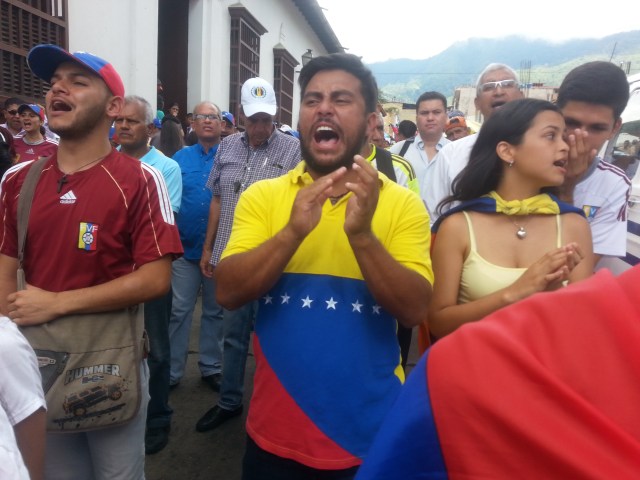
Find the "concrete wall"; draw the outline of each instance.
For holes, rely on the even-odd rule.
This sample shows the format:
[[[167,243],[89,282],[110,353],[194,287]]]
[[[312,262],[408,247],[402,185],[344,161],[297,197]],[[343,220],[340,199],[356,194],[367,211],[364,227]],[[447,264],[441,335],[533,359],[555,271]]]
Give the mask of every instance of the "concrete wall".
[[[126,94],[140,95],[155,105],[157,74],[157,50],[158,0],[68,0],[69,26],[69,51],[85,51],[93,53],[112,63],[123,79]]]
[[[269,31],[261,36],[260,76],[273,83],[273,46],[282,44],[301,64],[301,55],[311,48],[315,57],[327,53],[305,18],[290,0],[243,0],[240,4],[235,0],[189,0],[189,7],[187,102],[186,108],[189,112],[200,100],[212,100],[224,110],[228,109],[229,95],[230,23],[228,7],[232,5],[242,5]],[[111,62],[122,77],[127,94],[141,95],[155,105],[157,76],[158,38],[158,0],[69,0],[69,47],[71,51],[82,50],[94,53]],[[299,103],[299,90],[296,84],[294,91],[294,129],[297,122]]]
[[[315,57],[327,53],[307,22],[295,5],[288,0],[244,0],[240,3],[232,0],[190,0],[189,38],[189,58],[188,62],[189,76],[187,100],[189,110],[202,99],[212,100],[224,110],[228,109],[229,95],[230,27],[230,19],[228,7],[232,5],[243,5],[268,31],[261,37],[260,50],[260,76],[273,84],[273,47],[281,43],[301,64],[301,55],[311,48]],[[294,89],[293,128],[297,123],[299,104],[299,91],[297,84]]]

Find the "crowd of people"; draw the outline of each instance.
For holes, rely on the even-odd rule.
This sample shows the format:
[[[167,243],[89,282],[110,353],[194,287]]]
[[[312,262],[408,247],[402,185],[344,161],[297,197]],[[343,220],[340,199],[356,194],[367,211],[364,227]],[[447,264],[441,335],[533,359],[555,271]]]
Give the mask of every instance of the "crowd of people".
[[[504,64],[491,63],[478,76],[475,102],[486,122],[472,135],[462,113],[450,109],[442,92],[426,91],[416,100],[416,122],[399,122],[397,142],[387,150],[376,82],[370,70],[353,54],[332,54],[313,58],[299,73],[301,96],[298,127],[276,126],[278,107],[273,86],[263,78],[249,78],[242,86],[239,119],[210,100],[197,102],[183,130],[177,103],[162,116],[146,98],[126,93],[121,78],[109,62],[86,52],[71,53],[52,45],[38,45],[28,53],[31,72],[52,85],[42,106],[11,98],[4,104],[5,125],[0,126],[2,181],[0,193],[0,345],[0,435],[6,447],[0,455],[0,472],[8,478],[57,479],[143,479],[145,455],[159,452],[169,443],[173,410],[168,397],[184,377],[195,305],[201,301],[198,366],[203,384],[219,394],[194,427],[199,433],[213,430],[243,413],[245,368],[252,335],[256,368],[246,424],[247,439],[242,479],[361,479],[474,477],[597,478],[606,471],[627,479],[640,472],[640,416],[619,402],[634,406],[640,391],[600,373],[590,376],[598,361],[627,370],[621,377],[637,384],[638,268],[616,278],[605,272],[593,275],[602,256],[624,256],[629,178],[596,153],[618,132],[629,95],[625,73],[610,62],[592,62],[576,67],[562,81],[556,103],[524,98],[516,71]],[[412,333],[417,327],[423,357],[403,386]],[[573,454],[552,447],[559,432],[573,428],[587,433],[568,432]],[[487,387],[508,394],[510,408],[486,394]],[[126,332],[123,345],[108,330]],[[520,411],[538,413],[516,422]]]

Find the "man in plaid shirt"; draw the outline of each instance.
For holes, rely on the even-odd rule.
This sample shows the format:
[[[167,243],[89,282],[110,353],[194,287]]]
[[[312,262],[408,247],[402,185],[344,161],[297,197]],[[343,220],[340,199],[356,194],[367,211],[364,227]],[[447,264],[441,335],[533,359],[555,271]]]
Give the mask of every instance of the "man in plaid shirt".
[[[211,277],[230,236],[236,204],[242,192],[256,181],[281,176],[294,167],[301,159],[300,148],[298,139],[275,128],[274,119],[277,109],[276,97],[273,87],[262,78],[251,78],[243,84],[241,95],[242,110],[246,131],[228,136],[220,144],[207,185],[213,193],[204,245],[200,264],[203,274]],[[253,301],[235,310],[224,310],[223,319],[223,371],[218,403],[198,421],[196,429],[201,432],[213,429],[229,419],[241,414],[243,409],[242,403],[245,368],[252,324],[257,310],[257,302]]]

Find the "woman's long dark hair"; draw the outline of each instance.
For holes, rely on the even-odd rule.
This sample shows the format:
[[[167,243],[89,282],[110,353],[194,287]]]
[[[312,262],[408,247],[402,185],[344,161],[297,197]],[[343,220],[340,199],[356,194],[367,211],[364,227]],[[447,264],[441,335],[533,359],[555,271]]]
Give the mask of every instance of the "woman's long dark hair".
[[[178,122],[168,119],[167,121],[163,121],[160,136],[160,151],[165,155],[169,157],[173,157],[173,155],[185,145],[184,142],[182,128]]]
[[[509,102],[499,109],[482,125],[470,154],[468,165],[459,173],[452,183],[452,195],[444,199],[437,207],[438,212],[443,212],[448,204],[456,201],[460,202],[477,198],[496,189],[505,167],[505,161],[501,160],[496,151],[497,145],[503,141],[515,146],[521,144],[525,134],[538,114],[545,111],[552,111],[560,113],[558,107],[547,101],[535,99],[521,99]]]

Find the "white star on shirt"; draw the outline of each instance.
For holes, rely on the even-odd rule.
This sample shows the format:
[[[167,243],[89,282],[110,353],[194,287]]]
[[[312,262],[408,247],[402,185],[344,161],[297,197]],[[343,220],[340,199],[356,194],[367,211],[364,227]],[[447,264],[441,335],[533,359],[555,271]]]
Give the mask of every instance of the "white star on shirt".
[[[360,313],[361,313],[361,308],[363,305],[362,303],[361,305],[357,299],[355,303],[352,303],[353,309],[352,311],[354,312],[356,311]]]
[[[266,295],[266,296],[262,298],[265,300],[265,304],[272,304],[273,297],[269,295]]]
[[[290,295],[289,297],[286,291],[284,295],[281,295],[282,300],[281,304],[287,304],[289,303]]]
[[[302,300],[303,303],[302,308],[311,308],[311,303],[313,302],[312,298],[311,300],[307,294],[307,297],[303,299]]]
[[[331,297],[330,300],[324,302],[328,303],[327,304],[327,309],[331,309],[336,310],[337,301],[334,301],[333,297]]]
[[[374,305],[372,308],[372,312],[375,314],[380,315],[380,311],[381,307],[378,305]]]

